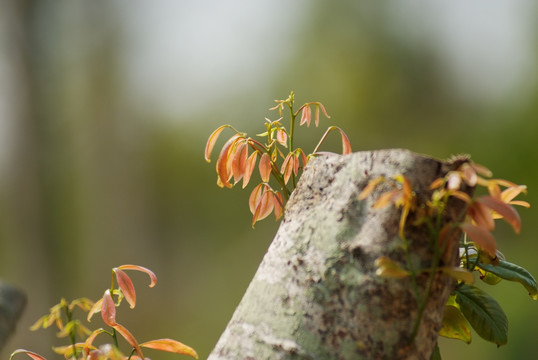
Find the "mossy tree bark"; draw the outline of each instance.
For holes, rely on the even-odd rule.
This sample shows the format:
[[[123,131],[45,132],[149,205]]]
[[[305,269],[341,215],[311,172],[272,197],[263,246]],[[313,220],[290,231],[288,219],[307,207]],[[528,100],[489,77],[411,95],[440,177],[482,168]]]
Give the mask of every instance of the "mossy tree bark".
[[[409,179],[420,203],[424,203],[431,195],[430,184],[453,168],[455,163],[445,163],[404,150],[382,150],[371,152],[360,152],[344,156],[331,156],[316,158],[310,162],[288,204],[284,219],[257,272],[228,325],[208,360],[232,359],[429,359],[434,349],[443,316],[445,303],[454,285],[454,280],[440,273],[436,274],[424,314],[414,341],[410,341],[418,310],[417,302],[411,278],[386,279],[376,276],[374,262],[379,256],[386,256],[405,267],[406,255],[398,234],[400,211],[393,206],[377,209],[371,207],[381,192],[389,190],[382,184],[365,200],[359,202],[358,195],[371,179],[381,176],[388,178],[402,173]],[[409,245],[410,261],[415,269],[426,269],[431,266],[433,255],[430,237],[424,226],[413,225],[411,213],[405,232]],[[455,200],[449,204],[443,221],[459,221],[463,213],[464,202]],[[418,292],[424,295],[428,274],[417,275]],[[446,262],[457,265],[457,246],[453,246]],[[460,234],[454,234],[450,241],[456,245]]]

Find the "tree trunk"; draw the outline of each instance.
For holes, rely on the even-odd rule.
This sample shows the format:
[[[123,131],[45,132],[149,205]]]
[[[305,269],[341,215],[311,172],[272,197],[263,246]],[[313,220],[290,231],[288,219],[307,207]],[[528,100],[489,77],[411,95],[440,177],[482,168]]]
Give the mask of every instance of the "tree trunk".
[[[454,285],[454,280],[440,273],[435,275],[432,289],[415,339],[411,339],[418,312],[417,300],[410,277],[398,279],[387,279],[376,276],[374,262],[379,256],[386,256],[405,267],[406,263],[402,240],[398,236],[400,210],[393,206],[377,209],[371,207],[380,194],[390,188],[381,184],[366,200],[358,201],[358,195],[371,179],[381,176],[388,178],[400,174],[405,175],[410,181],[419,203],[424,203],[431,195],[430,184],[436,179],[446,174],[456,163],[445,163],[404,150],[383,150],[316,158],[310,162],[288,204],[285,217],[259,268],[228,325],[208,360],[228,359],[430,359],[435,346],[444,311],[444,305]],[[404,231],[409,242],[411,263],[415,269],[427,269],[431,264],[433,256],[429,234],[423,226],[412,225],[412,213]],[[448,207],[444,221],[457,221],[465,204],[455,199]],[[424,294],[428,272],[417,276],[418,292]],[[446,262],[454,266],[457,262],[457,246],[453,246]],[[460,234],[454,234],[450,241],[457,243]]]

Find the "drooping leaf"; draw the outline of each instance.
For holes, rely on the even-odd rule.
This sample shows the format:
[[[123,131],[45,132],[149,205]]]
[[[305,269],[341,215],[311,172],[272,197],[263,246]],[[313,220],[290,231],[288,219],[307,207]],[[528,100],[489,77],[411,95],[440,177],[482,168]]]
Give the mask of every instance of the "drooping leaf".
[[[243,176],[246,165],[246,161],[248,157],[248,145],[246,141],[242,141],[237,145],[237,149],[234,155],[232,163],[232,172],[234,179],[235,183],[239,182]]]
[[[109,289],[107,289],[104,294],[102,301],[101,313],[104,323],[112,327],[117,324],[115,318],[116,314],[116,308]]]
[[[121,270],[133,270],[145,273],[150,277],[150,283],[148,286],[151,288],[155,286],[157,282],[157,278],[154,272],[142,266],[136,265],[127,264],[123,265],[116,267]]]
[[[482,269],[499,277],[506,280],[511,281],[518,282],[522,284],[529,293],[529,294],[534,300],[538,300],[538,290],[536,281],[534,277],[524,268],[512,263],[506,261],[500,260],[498,265],[496,266],[489,264],[478,263],[477,266]]]
[[[254,214],[259,203],[261,199],[265,186],[262,182],[253,189],[249,197],[249,208],[252,214]]]
[[[521,227],[521,220],[519,215],[517,211],[510,205],[498,199],[491,196],[481,196],[478,201],[499,214],[513,227],[515,232],[519,234]]]
[[[92,307],[89,311],[87,317],[87,321],[90,322],[94,314],[99,312],[101,311],[103,299],[101,298],[97,302],[96,301]]]
[[[293,163],[295,160],[293,153],[289,153],[284,160],[281,167],[281,174],[283,175],[284,183],[287,184],[291,175],[293,168]]]
[[[458,339],[463,341],[468,344],[471,343],[471,334],[470,325],[466,318],[456,306],[448,305],[445,308],[444,317],[443,315],[442,326],[439,335],[447,338]]]
[[[270,178],[271,172],[271,163],[269,154],[265,153],[260,157],[259,168],[260,176],[263,182],[268,182]]]
[[[283,210],[284,206],[282,194],[280,192],[276,192],[278,193],[274,194],[274,208],[275,220],[279,220],[282,216],[283,214]]]
[[[208,164],[211,160],[210,159],[211,153],[218,138],[220,134],[226,127],[231,127],[228,125],[223,125],[218,128],[210,135],[206,144],[205,151],[205,159]]]
[[[375,260],[374,264],[377,268],[376,271],[376,275],[380,277],[389,278],[401,278],[409,276],[410,272],[402,268],[400,265],[389,258],[384,256],[381,256]]]
[[[476,201],[468,206],[467,210],[467,214],[473,219],[477,226],[484,228],[488,230],[493,230],[495,226],[493,217],[490,208],[480,202]]]
[[[180,354],[187,355],[192,357],[198,360],[198,356],[195,350],[188,346],[178,341],[170,339],[159,339],[150,341],[140,344],[141,347],[149,348],[157,350],[165,351]]]
[[[252,226],[258,221],[263,219],[267,217],[273,211],[274,205],[274,201],[273,192],[267,189],[265,189],[262,194],[259,202],[256,207],[255,211],[253,215]]]
[[[144,359],[144,356],[140,347],[140,346],[137,341],[134,337],[125,327],[121,325],[116,323],[113,327],[135,350],[138,356],[142,359]]]
[[[280,144],[285,147],[287,147],[287,139],[288,139],[286,131],[282,128],[280,129],[278,129],[276,133],[276,138],[279,144]]]
[[[18,349],[13,352],[12,352],[10,356],[10,360],[17,354],[25,354],[29,356],[31,358],[35,360],[47,360],[44,357],[34,352],[22,349]]]
[[[459,226],[469,237],[475,244],[478,248],[482,250],[486,253],[492,258],[496,258],[496,252],[497,248],[495,239],[491,233],[487,230],[482,227],[475,226],[469,223],[465,223]]]
[[[465,284],[461,284],[455,292],[457,293],[456,301],[460,307],[460,309],[475,331],[484,339],[500,346],[507,343],[508,320],[503,310],[493,297],[477,287]]]
[[[231,168],[231,164],[229,161],[231,150],[235,143],[240,136],[236,134],[231,137],[225,144],[222,148],[218,158],[216,168],[220,183],[223,186],[230,188],[233,186],[229,181],[232,175]]]
[[[309,127],[311,120],[311,109],[309,105],[308,104],[304,104],[302,107],[302,113],[300,123],[300,125],[307,124],[307,127]]]
[[[136,294],[134,286],[131,280],[127,274],[122,270],[115,267],[113,270],[116,276],[118,283],[118,285],[130,306],[130,308],[134,308],[136,304]]]
[[[243,176],[243,183],[242,188],[245,188],[248,184],[255,167],[257,159],[258,152],[254,151],[248,158],[246,164],[245,170]]]

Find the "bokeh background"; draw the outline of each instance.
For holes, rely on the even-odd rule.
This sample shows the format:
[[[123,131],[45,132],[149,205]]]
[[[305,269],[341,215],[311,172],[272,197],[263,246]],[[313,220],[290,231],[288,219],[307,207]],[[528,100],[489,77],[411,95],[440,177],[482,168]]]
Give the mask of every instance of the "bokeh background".
[[[28,291],[29,304],[16,333],[1,356],[6,358],[12,349],[24,347],[54,358],[49,346],[60,344],[52,330],[31,332],[27,328],[62,297],[69,299],[84,296],[97,300],[110,282],[110,268],[127,262],[154,269],[160,281],[154,289],[148,289],[145,275],[134,274],[139,300],[136,310],[120,309],[117,317],[141,340],[163,337],[176,338],[196,348],[202,359],[208,355],[226,325],[279,225],[269,218],[251,229],[246,191],[217,189],[214,165],[203,162],[203,150],[208,135],[220,124],[229,123],[252,134],[262,131],[264,116],[275,117],[267,109],[294,89],[298,102],[322,101],[332,117],[321,126],[337,125],[346,130],[355,151],[400,147],[442,158],[466,152],[497,175],[529,186],[527,198],[535,207],[521,210],[523,229],[518,237],[502,222],[496,231],[499,246],[508,258],[538,276],[538,144],[538,3],[531,0],[496,1],[346,1],[268,0],[248,1],[186,0],[76,1],[3,0],[0,7],[0,278]],[[510,321],[509,344],[498,349],[474,334],[471,346],[454,340],[440,340],[443,359],[534,359],[538,337],[538,306],[518,284],[503,283],[490,289],[505,310]],[[310,128],[301,139],[305,149],[312,149],[323,130]],[[161,359],[179,358],[168,354],[147,355]]]

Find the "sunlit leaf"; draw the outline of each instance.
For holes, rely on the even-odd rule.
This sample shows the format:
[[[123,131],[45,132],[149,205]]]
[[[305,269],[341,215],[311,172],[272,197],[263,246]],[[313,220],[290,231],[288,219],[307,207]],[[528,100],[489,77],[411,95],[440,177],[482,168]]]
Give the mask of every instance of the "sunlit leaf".
[[[101,314],[104,322],[109,326],[113,327],[116,323],[115,317],[116,315],[116,308],[109,289],[107,289],[104,294],[103,298],[101,299],[103,300],[101,310]]]
[[[280,144],[285,147],[287,147],[287,134],[285,130],[283,129],[278,129],[276,133],[276,138],[279,143]]]
[[[198,356],[195,350],[188,346],[178,341],[170,339],[159,339],[150,341],[140,344],[141,347],[149,348],[157,350],[165,351],[180,354],[187,355],[192,357],[198,360]]]
[[[510,281],[518,282],[522,284],[529,293],[529,294],[534,300],[538,300],[538,290],[536,281],[534,277],[524,268],[512,263],[506,261],[500,260],[498,265],[494,266],[489,264],[478,263],[477,266],[482,269],[495,275],[503,279]]]
[[[263,219],[267,217],[272,211],[274,207],[274,199],[272,191],[266,190],[262,194],[259,202],[256,207],[255,211],[253,215],[252,226],[258,221]]]
[[[236,183],[241,180],[246,165],[246,161],[248,157],[248,146],[246,141],[243,141],[237,144],[237,148],[233,157],[232,166],[232,172],[235,184]]]
[[[119,324],[115,324],[113,327],[135,350],[137,354],[140,358],[144,359],[144,356],[140,347],[140,346],[134,337],[126,328]]]
[[[254,214],[259,203],[261,199],[265,186],[262,182],[253,189],[249,197],[249,208],[252,214]]]
[[[469,163],[465,163],[461,165],[459,169],[458,169],[462,176],[462,178],[468,186],[472,187],[476,186],[478,177],[475,170]]]
[[[475,331],[484,339],[500,346],[507,343],[508,320],[503,310],[493,297],[477,287],[465,284],[461,284],[455,291],[457,295],[456,301],[460,307],[460,309]]]
[[[284,183],[287,184],[291,175],[294,166],[293,163],[295,159],[292,153],[289,153],[284,160],[281,167],[281,172],[283,176]]]
[[[270,178],[271,172],[271,163],[269,154],[265,153],[260,157],[259,168],[260,176],[263,182],[268,182]]]
[[[150,277],[150,282],[149,286],[150,288],[155,286],[157,282],[157,278],[153,271],[149,270],[149,269],[142,266],[136,265],[127,264],[119,266],[118,265],[117,269],[124,270],[133,270],[145,273]]]
[[[134,308],[136,304],[136,294],[134,286],[131,280],[127,274],[123,271],[115,267],[113,270],[116,276],[118,283],[118,285],[125,297],[130,306],[130,308]]]
[[[465,317],[457,307],[450,305],[445,306],[445,310],[442,322],[442,326],[439,332],[439,335],[447,338],[458,339],[463,341],[468,344],[471,343],[471,332],[469,323]]]
[[[370,180],[366,186],[360,193],[358,197],[358,200],[363,200],[367,198],[370,194],[377,186],[377,185],[385,180],[384,176],[380,176]]]
[[[451,171],[446,175],[447,179],[447,188],[450,190],[459,190],[461,185],[461,174],[455,171]]]
[[[69,307],[72,311],[73,310],[75,306],[79,308],[84,311],[89,311],[94,304],[90,299],[86,298],[79,298],[72,301]]]
[[[29,356],[31,358],[35,360],[46,360],[46,358],[34,352],[22,349],[18,349],[13,352],[12,352],[10,356],[10,360],[17,354],[25,354]]]
[[[474,277],[473,273],[463,268],[459,267],[441,267],[440,270],[444,273],[459,281],[466,282],[464,283],[470,284],[474,283]]]
[[[303,125],[305,122],[307,125],[307,127],[309,127],[311,120],[311,109],[309,105],[307,104],[306,104],[302,106],[302,113],[300,123],[300,125]]]
[[[492,258],[496,258],[496,252],[497,248],[495,239],[491,233],[487,230],[482,227],[475,226],[469,223],[465,223],[459,226],[469,237],[475,244],[479,248],[488,254]]]
[[[87,321],[90,322],[94,314],[99,312],[101,311],[103,299],[101,298],[97,302],[96,301],[92,307],[89,311],[87,317]]]
[[[510,201],[509,204],[514,205],[516,205],[521,206],[526,208],[530,208],[530,204],[528,202],[524,201],[512,200],[514,201]]]
[[[218,138],[222,131],[227,127],[229,127],[229,125],[223,125],[218,128],[210,135],[206,144],[205,151],[205,159],[208,164],[211,160],[210,159],[211,153]]]
[[[410,272],[404,269],[398,264],[389,258],[382,256],[375,260],[374,265],[377,269],[376,270],[376,275],[380,277],[389,278],[401,278],[409,276]]]
[[[242,188],[245,188],[248,184],[255,167],[258,153],[259,152],[255,151],[248,157],[246,164],[245,170],[243,174],[243,183]]]
[[[240,136],[236,134],[229,139],[222,148],[218,158],[216,167],[218,176],[219,176],[220,182],[223,186],[230,188],[233,186],[229,181],[232,175],[231,170],[228,166],[229,165],[228,160],[229,162],[230,151],[235,143]]]
[[[526,193],[527,186],[523,185],[518,185],[520,186],[515,186],[507,188],[501,192],[500,196],[501,200],[505,202],[509,202],[519,195],[521,193]]]
[[[476,269],[480,274],[480,279],[485,283],[489,285],[495,285],[502,281],[502,278],[501,278],[494,274],[488,271],[486,271],[478,267],[475,267],[475,271]],[[497,265],[492,265],[495,266]]]
[[[274,210],[275,220],[279,220],[282,217],[283,213],[284,206],[282,194],[280,192],[276,192],[278,193],[274,194]]]
[[[393,203],[402,197],[402,191],[398,189],[394,189],[386,192],[380,195],[376,201],[373,206],[375,209],[379,209],[387,206],[392,203]]]
[[[499,214],[513,227],[515,232],[519,234],[521,227],[521,220],[517,211],[510,205],[505,203],[499,199],[489,196],[483,196],[478,199],[478,201]]]
[[[76,343],[74,349],[73,345],[69,345],[54,347],[52,347],[52,350],[56,353],[62,355],[67,359],[71,359],[75,355],[74,352],[75,350],[77,354],[81,354],[79,353],[83,351],[84,343]]]

